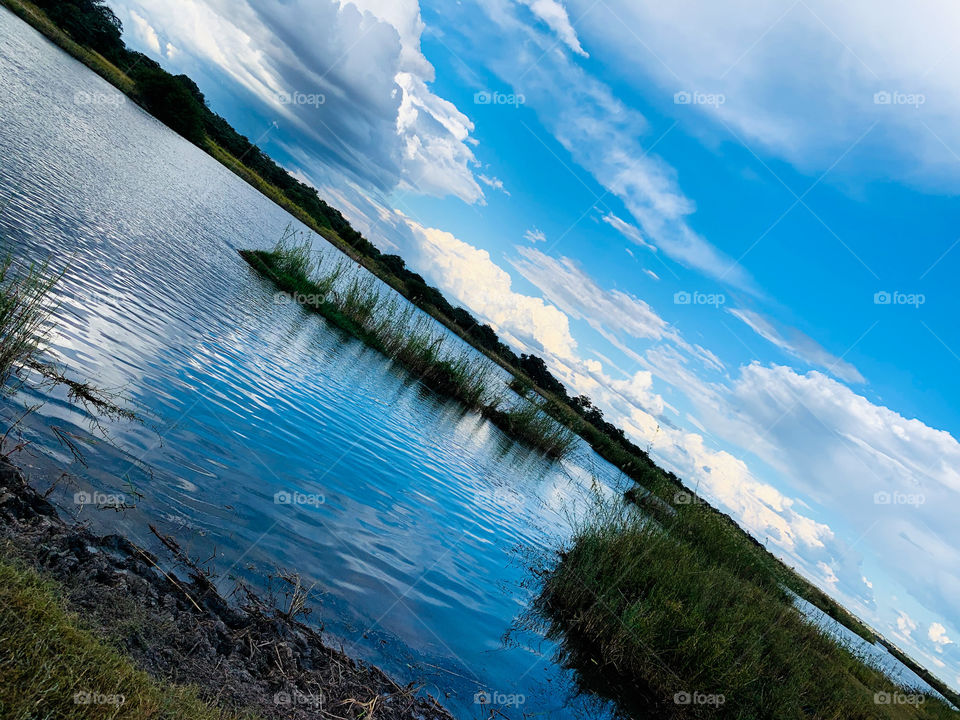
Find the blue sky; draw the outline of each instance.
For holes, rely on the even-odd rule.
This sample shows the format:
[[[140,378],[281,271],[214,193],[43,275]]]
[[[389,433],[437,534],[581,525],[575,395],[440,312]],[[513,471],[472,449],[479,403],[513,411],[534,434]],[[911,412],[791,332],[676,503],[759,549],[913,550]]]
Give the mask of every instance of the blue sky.
[[[637,441],[795,566],[955,687],[960,687],[960,628],[954,604],[960,593],[960,443],[959,335],[954,277],[960,266],[957,191],[960,186],[960,102],[955,74],[960,9],[931,2],[909,7],[857,0],[839,6],[814,0],[657,3],[633,0],[482,0],[457,3],[410,0],[229,0],[114,0],[129,44],[197,80],[213,108],[338,207],[381,249],[397,252],[455,300],[485,318],[515,347],[539,353],[575,392],[585,392]]]

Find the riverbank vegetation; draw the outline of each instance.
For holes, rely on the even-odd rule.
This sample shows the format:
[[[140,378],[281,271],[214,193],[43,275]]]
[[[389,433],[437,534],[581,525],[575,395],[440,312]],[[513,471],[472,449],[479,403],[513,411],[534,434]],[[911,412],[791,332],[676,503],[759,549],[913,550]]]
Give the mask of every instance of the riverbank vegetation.
[[[537,607],[549,623],[550,634],[561,642],[565,662],[578,671],[582,686],[614,697],[623,709],[641,718],[654,711],[657,717],[769,718],[955,718],[959,716],[938,698],[898,686],[800,614],[784,587],[782,571],[745,547],[735,533],[726,533],[701,510],[664,514],[663,522],[653,521],[625,504],[599,504],[581,526],[554,566],[547,569]]]
[[[51,718],[157,720],[226,720],[239,717],[202,702],[193,689],[155,682],[144,672],[135,668],[129,659],[84,628],[78,618],[64,608],[60,589],[28,569],[0,560],[0,678],[0,716],[14,720],[42,717]]]
[[[441,395],[456,399],[468,408],[479,412],[513,438],[553,458],[561,458],[572,446],[573,434],[549,416],[535,403],[522,398],[517,407],[502,408],[507,402],[494,363],[465,346],[450,347],[458,342],[436,325],[435,321],[364,271],[351,267],[342,261],[326,267],[321,252],[315,257],[309,240],[300,240],[289,229],[271,251],[241,250],[240,255],[259,273],[268,279],[292,301],[322,316],[334,326],[348,333],[397,362],[427,387]]]

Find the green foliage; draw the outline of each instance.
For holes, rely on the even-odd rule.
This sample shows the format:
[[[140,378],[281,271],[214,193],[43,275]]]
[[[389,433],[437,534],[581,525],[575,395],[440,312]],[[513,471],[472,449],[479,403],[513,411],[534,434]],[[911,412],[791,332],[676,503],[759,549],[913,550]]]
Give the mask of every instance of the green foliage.
[[[121,22],[106,4],[105,0],[35,0],[35,4],[43,10],[53,22],[66,31],[75,42],[89,47],[114,61],[125,48],[121,38],[122,32]]]
[[[32,720],[36,718],[69,718],[79,720],[223,720],[234,717],[200,701],[191,689],[158,683],[132,665],[131,661],[83,628],[77,618],[67,612],[59,600],[60,592],[56,586],[44,582],[34,573],[0,560],[0,678],[0,716],[8,720]]]
[[[774,718],[789,720],[795,718],[956,718],[956,714],[935,697],[925,697],[920,705],[875,703],[875,692],[914,695],[916,691],[899,687],[814,625],[804,619],[777,582],[777,573],[771,573],[734,533],[713,522],[698,528],[708,516],[697,511],[676,514],[668,526],[653,522],[621,504],[605,504],[599,499],[593,513],[577,530],[568,550],[547,574],[536,605],[550,622],[550,634],[562,642],[567,663],[579,671],[582,684],[614,697],[626,712],[644,717],[654,710],[657,717]],[[676,693],[695,693],[723,697],[723,703],[697,706],[674,703]]]
[[[131,73],[136,83],[138,93],[147,110],[173,130],[192,142],[199,143],[204,139],[204,108],[197,99],[191,89],[192,82],[185,76],[173,76],[160,68],[141,63]]]

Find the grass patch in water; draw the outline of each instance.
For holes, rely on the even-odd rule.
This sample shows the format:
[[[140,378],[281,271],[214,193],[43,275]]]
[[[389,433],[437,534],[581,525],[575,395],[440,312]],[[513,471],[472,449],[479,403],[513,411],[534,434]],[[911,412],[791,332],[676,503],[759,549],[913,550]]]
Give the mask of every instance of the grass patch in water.
[[[389,288],[381,286],[373,276],[351,268],[342,261],[329,268],[324,267],[323,259],[315,260],[310,243],[292,241],[293,234],[288,231],[271,251],[241,250],[240,254],[253,268],[306,309],[318,313],[331,323],[393,359],[435,392],[458,400],[471,409],[478,410],[513,438],[554,458],[562,457],[572,445],[573,433],[559,425],[536,405],[525,402],[517,408],[501,410],[504,396],[494,389],[495,369],[491,362],[466,348],[451,349],[451,342],[433,319],[421,313]]]
[[[777,574],[758,554],[745,550],[742,542],[693,505],[656,523],[623,503],[599,504],[590,518],[578,528],[566,552],[546,574],[536,606],[550,622],[549,634],[561,640],[566,663],[578,671],[582,686],[615,698],[623,711],[644,717],[653,709],[657,717],[882,719],[887,718],[957,718],[957,714],[939,699],[899,687],[816,626],[806,621],[793,605]]]
[[[55,585],[44,581],[33,572],[0,560],[0,678],[0,716],[12,720],[47,718],[158,720],[225,720],[235,717],[201,701],[192,689],[157,682],[133,666],[130,660],[83,628],[77,618],[66,611],[58,598],[63,595]]]

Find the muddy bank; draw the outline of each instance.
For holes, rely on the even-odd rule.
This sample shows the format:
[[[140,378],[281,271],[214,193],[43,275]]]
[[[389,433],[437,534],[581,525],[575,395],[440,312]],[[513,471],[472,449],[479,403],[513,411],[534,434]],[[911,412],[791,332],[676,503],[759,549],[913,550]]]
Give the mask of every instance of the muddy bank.
[[[180,556],[180,566],[187,568],[184,577],[162,570],[158,558],[118,535],[97,536],[82,526],[70,526],[61,520],[53,506],[27,485],[20,471],[0,459],[0,558],[23,562],[60,585],[68,605],[90,629],[124,651],[136,665],[160,681],[197,686],[201,698],[225,708],[251,710],[264,718],[361,718],[429,720],[452,720],[452,716],[431,698],[417,695],[415,687],[400,687],[379,669],[354,660],[325,644],[319,632],[267,604],[242,585],[228,603],[200,570]],[[168,539],[171,554],[177,555],[176,543]]]

